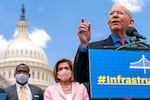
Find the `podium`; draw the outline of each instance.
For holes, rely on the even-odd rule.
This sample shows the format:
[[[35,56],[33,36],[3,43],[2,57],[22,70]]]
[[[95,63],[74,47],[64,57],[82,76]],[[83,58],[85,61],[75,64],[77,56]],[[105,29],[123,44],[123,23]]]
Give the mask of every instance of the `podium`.
[[[108,98],[150,98],[150,49],[127,48],[122,50],[114,50],[114,48],[106,49],[102,49],[90,48],[89,51],[89,60],[90,80],[90,91],[91,99]]]

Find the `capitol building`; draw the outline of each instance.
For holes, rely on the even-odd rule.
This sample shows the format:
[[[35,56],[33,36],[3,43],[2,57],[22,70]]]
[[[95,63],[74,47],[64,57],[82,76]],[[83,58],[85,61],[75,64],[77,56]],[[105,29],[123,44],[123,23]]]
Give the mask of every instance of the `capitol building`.
[[[17,65],[22,63],[27,64],[30,68],[30,72],[31,76],[29,80],[29,83],[37,86],[44,90],[48,87],[48,86],[53,84],[53,77],[52,68],[49,66],[47,57],[45,53],[42,48],[41,48],[36,45],[34,45],[28,35],[28,23],[26,22],[25,15],[25,9],[23,5],[21,11],[22,11],[20,19],[17,24],[17,35],[10,41],[6,47],[0,49],[0,87],[3,88],[4,88],[15,83],[16,81],[15,77],[14,76],[15,69]]]

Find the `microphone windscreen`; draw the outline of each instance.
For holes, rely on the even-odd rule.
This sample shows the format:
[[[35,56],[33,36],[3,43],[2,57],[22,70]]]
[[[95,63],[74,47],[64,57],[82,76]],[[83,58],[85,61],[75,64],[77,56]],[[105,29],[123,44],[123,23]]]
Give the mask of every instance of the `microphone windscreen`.
[[[127,35],[132,37],[133,35],[134,37],[134,32],[138,32],[137,31],[134,27],[128,27],[126,31],[126,33]]]

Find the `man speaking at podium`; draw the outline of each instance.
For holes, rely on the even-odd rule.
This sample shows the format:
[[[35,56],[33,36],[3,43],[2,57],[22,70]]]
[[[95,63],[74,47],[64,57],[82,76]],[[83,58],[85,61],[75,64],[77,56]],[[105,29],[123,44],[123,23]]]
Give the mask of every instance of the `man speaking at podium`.
[[[102,48],[106,46],[111,46],[118,47],[127,44],[131,43],[133,40],[126,35],[126,31],[128,27],[132,27],[134,23],[134,21],[129,10],[125,7],[123,5],[117,4],[111,8],[111,9],[108,16],[108,25],[111,32],[111,34],[108,38],[103,40],[90,43],[88,43],[90,39],[91,34],[90,29],[90,25],[89,23],[85,23],[83,18],[82,17],[81,22],[78,31],[78,36],[80,40],[80,45],[77,52],[74,63],[74,73],[75,81],[77,81],[81,83],[85,83],[87,87],[87,88],[89,92],[89,65],[88,52],[88,48]],[[128,97],[126,97],[122,99],[110,99],[113,100],[136,100]],[[109,99],[99,99],[102,100],[111,100]],[[138,99],[141,100],[146,100],[144,99]]]

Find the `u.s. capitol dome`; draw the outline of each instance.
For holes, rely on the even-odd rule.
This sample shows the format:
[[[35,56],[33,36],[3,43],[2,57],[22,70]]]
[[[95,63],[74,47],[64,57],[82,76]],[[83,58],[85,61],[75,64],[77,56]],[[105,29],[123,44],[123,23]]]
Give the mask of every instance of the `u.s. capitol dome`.
[[[48,60],[46,55],[42,48],[41,48],[34,44],[32,42],[28,35],[28,24],[25,19],[25,14],[24,16],[25,10],[23,5],[22,7],[22,12],[21,17],[18,23],[17,24],[17,32],[16,36],[12,39],[6,47],[0,49],[0,87],[6,87],[15,83],[16,81],[15,77],[14,76],[15,69],[17,65],[22,63],[26,64],[30,67],[30,71],[31,77],[30,75],[29,83],[36,85],[43,89],[43,90],[50,85],[53,84],[53,79],[52,70],[48,63]]]

